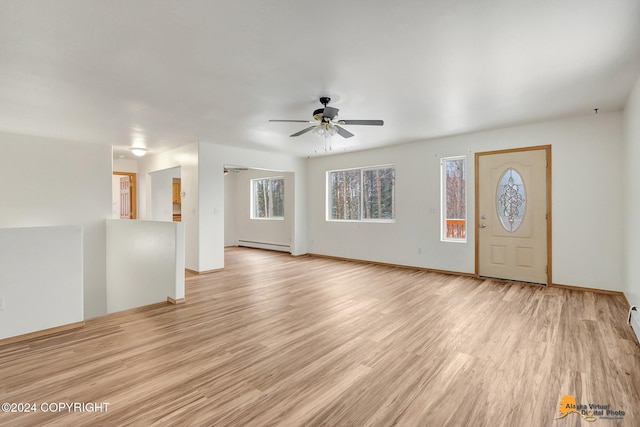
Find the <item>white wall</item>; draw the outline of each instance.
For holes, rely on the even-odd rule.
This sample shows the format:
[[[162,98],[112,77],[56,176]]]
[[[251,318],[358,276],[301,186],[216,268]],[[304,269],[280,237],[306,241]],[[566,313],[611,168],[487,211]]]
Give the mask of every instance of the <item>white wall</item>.
[[[172,186],[174,178],[180,178],[181,172],[179,166],[150,173],[149,175],[151,183],[151,219],[158,221],[173,221],[173,199]]]
[[[0,133],[0,178],[3,183],[3,201],[0,211],[0,227],[26,227],[64,225],[79,225],[83,227],[83,258],[84,314],[88,318],[106,314],[105,228],[104,219],[111,217],[112,165],[112,151],[111,146],[71,142],[31,136]]]
[[[106,223],[107,241],[107,312],[111,313],[164,301],[169,297],[176,299],[184,298],[184,225],[178,222],[138,221],[108,219]]]
[[[640,305],[640,253],[640,224],[637,219],[640,208],[640,170],[638,166],[640,162],[640,79],[638,79],[628,100],[624,113],[624,146],[623,150],[624,168],[624,192],[622,209],[624,233],[623,249],[624,257],[624,291],[631,305]]]
[[[235,183],[237,174],[233,173],[230,173],[224,176],[224,243],[225,247],[230,246],[237,246],[236,227],[235,216],[236,218],[236,198],[235,191],[236,183]]]
[[[115,219],[116,218],[120,218],[121,203],[120,196],[120,179],[124,176],[116,175],[112,175],[112,213],[111,217]]]
[[[621,179],[622,113],[610,113],[567,119],[464,135],[355,153],[314,158],[309,161],[307,180],[308,200],[309,252],[358,259],[469,273],[475,272],[474,235],[474,156],[475,152],[540,145],[552,145],[553,202],[553,283],[621,291],[621,246],[622,232],[620,207],[622,202]],[[396,223],[348,223],[326,222],[325,174],[327,170],[377,165],[396,164]],[[467,244],[440,242],[440,157],[467,155],[468,228],[469,232]]]
[[[131,159],[121,159],[117,158],[113,160],[113,171],[124,172],[137,173],[138,169],[138,161]]]
[[[83,235],[81,226],[59,226],[55,227],[0,228],[0,297],[4,298],[4,310],[0,310],[0,339],[79,322],[83,320]]]
[[[176,167],[180,167],[181,191],[185,193],[182,199],[181,220],[185,228],[185,260],[186,268],[199,272],[199,253],[198,249],[199,235],[198,171],[198,144],[194,143],[148,157],[141,158],[138,162],[138,175],[139,197],[138,202],[140,219],[152,219],[152,187],[149,175],[154,172]]]
[[[230,213],[234,216],[235,229],[233,233],[237,240],[244,240],[270,244],[290,246],[292,242],[292,237],[294,225],[294,205],[295,175],[290,172],[282,172],[258,170],[248,170],[228,175],[234,175],[232,190],[235,195],[233,209]],[[251,195],[251,179],[268,178],[270,177],[283,177],[284,181],[285,197],[284,204],[285,210],[283,220],[252,219],[250,199]],[[225,208],[225,215],[229,212]]]

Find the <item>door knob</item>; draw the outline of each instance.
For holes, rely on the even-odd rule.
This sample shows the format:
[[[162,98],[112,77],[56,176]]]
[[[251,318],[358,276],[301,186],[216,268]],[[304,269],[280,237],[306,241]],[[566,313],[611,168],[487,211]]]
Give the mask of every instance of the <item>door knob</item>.
[[[486,228],[486,224],[480,224],[480,226],[478,227],[482,228]]]

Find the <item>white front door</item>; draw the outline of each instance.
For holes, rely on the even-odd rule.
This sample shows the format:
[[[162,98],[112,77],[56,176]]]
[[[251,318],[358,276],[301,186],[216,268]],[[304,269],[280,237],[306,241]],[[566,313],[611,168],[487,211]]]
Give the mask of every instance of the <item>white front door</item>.
[[[545,284],[550,282],[549,249],[548,240],[550,236],[548,226],[550,218],[548,191],[548,181],[550,177],[547,173],[548,157],[550,153],[550,147],[534,147],[530,149],[509,150],[476,154],[477,176],[477,246],[478,272],[479,276]]]

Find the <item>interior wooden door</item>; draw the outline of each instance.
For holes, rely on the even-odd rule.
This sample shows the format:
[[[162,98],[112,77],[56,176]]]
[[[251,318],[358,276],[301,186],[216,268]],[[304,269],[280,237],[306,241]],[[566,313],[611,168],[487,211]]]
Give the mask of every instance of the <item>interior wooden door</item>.
[[[131,219],[131,206],[130,183],[130,176],[124,176],[120,178],[120,219]]]
[[[129,219],[137,219],[137,180],[136,173],[130,172],[124,172],[114,171],[113,174],[122,177],[128,178],[129,186],[128,188],[129,192],[128,207],[129,205]],[[119,204],[122,205],[122,202]],[[120,194],[120,198],[122,197]],[[121,216],[122,218],[122,211]]]
[[[476,222],[477,229],[476,240],[477,272],[479,276],[546,284],[551,282],[550,265],[550,174],[548,170],[550,147],[512,150],[476,154],[477,209]]]

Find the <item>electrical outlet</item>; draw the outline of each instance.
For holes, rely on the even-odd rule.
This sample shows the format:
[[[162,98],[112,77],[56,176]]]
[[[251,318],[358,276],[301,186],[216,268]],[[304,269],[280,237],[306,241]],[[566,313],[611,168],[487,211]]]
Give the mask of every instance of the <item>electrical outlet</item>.
[[[422,254],[422,248],[418,248],[417,251],[418,254]]]
[[[436,209],[434,208],[430,208],[430,214],[434,214],[436,213]]]
[[[5,308],[5,299],[4,297],[0,297],[0,311],[3,311]]]

